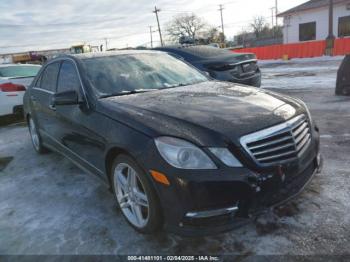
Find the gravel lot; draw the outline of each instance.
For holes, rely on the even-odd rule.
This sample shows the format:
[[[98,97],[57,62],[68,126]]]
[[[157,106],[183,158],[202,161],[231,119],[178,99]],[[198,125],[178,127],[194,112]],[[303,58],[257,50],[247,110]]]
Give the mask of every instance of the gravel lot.
[[[264,76],[263,83],[265,88],[279,88],[280,92],[301,98],[309,105],[313,116],[321,130],[322,152],[325,160],[323,172],[314,178],[311,184],[298,198],[279,210],[269,211],[250,224],[228,233],[204,238],[186,238],[164,233],[154,236],[140,235],[128,226],[117,209],[112,195],[105,184],[93,176],[83,172],[62,156],[52,153],[42,156],[35,154],[25,124],[18,124],[0,128],[0,254],[167,254],[206,254],[217,255],[230,254],[243,255],[243,259],[255,255],[284,254],[295,255],[350,255],[350,168],[350,98],[334,97],[335,74],[341,58],[335,59],[314,59],[283,62],[262,62],[262,68]]]

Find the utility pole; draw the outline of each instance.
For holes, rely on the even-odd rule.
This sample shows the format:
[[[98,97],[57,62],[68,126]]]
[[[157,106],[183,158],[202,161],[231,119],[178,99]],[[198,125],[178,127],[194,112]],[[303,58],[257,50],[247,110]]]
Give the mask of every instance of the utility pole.
[[[219,7],[219,9],[221,17],[221,27],[223,36],[222,37],[222,43],[224,43],[225,37],[224,29],[223,16],[223,11],[224,9],[222,4],[220,4]]]
[[[326,55],[332,55],[333,53],[333,51],[335,39],[333,28],[333,20],[334,16],[333,13],[334,5],[333,0],[329,0],[329,23],[328,21],[329,27],[329,32],[328,36],[326,40],[326,52],[325,50]]]
[[[271,28],[275,27],[274,26],[274,16],[275,12],[274,14],[275,7],[271,7],[273,8],[270,8],[272,16],[271,17],[272,21],[271,19]]]
[[[275,37],[276,33],[275,35],[275,31],[276,27],[275,29],[274,19],[273,19],[275,16],[275,11],[274,13],[275,7],[272,7],[270,8],[271,12],[271,26],[272,36]]]
[[[159,21],[158,12],[162,11],[159,9],[157,9],[156,5],[155,8],[153,12],[154,14],[155,12],[158,26],[158,28],[160,38],[161,46],[164,46],[162,36],[160,25]]]
[[[105,51],[109,50],[108,49],[108,40],[109,39],[105,38]]]
[[[278,25],[278,0],[275,0],[275,13],[276,17],[275,15],[276,28]]]
[[[328,38],[334,39],[332,38],[336,37],[334,36],[333,25],[333,16],[334,18],[333,11],[333,0],[329,0],[329,33]]]
[[[150,32],[151,48],[153,48],[153,35],[152,32],[153,34],[152,30],[152,26],[149,26]]]

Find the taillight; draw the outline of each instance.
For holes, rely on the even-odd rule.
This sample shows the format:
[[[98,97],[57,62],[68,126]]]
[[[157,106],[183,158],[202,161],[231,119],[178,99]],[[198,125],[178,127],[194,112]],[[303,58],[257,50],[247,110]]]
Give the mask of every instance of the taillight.
[[[3,83],[5,84],[0,84],[0,91],[5,92],[13,92],[26,91],[26,88],[22,85],[11,83]]]

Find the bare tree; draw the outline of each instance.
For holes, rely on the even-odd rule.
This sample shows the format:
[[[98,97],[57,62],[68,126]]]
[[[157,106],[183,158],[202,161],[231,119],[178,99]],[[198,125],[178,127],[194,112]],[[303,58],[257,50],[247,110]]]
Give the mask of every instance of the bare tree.
[[[241,30],[234,38],[237,45],[241,45],[245,46],[247,40],[251,40],[252,35],[254,35],[255,34],[251,32],[251,28],[244,27],[246,28],[242,28]]]
[[[182,15],[175,16],[171,22],[170,21],[166,27],[167,34],[173,39],[179,40],[182,37],[191,38],[189,39],[195,40],[199,33],[204,30],[207,26],[207,23],[200,18],[194,14],[180,14]]]
[[[256,16],[250,26],[252,30],[255,34],[257,38],[258,38],[265,34],[269,29],[268,23],[267,23],[265,18],[261,16]]]
[[[203,32],[204,37],[206,38],[208,43],[222,43],[226,41],[225,37],[223,33],[219,31],[217,27],[212,27],[207,30]]]

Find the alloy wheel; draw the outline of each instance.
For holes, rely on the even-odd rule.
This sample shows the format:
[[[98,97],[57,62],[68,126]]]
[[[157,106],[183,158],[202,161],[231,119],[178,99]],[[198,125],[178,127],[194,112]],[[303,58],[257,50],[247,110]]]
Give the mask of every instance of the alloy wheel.
[[[31,139],[34,146],[37,151],[39,151],[40,147],[40,142],[39,135],[36,128],[35,124],[32,118],[30,118],[29,121],[29,127]]]
[[[148,198],[145,192],[146,192],[137,172],[129,165],[125,163],[120,163],[115,167],[114,174],[114,182],[113,180],[117,200],[123,213],[129,222],[136,227],[141,228],[145,227],[148,221],[149,217],[149,203]]]

